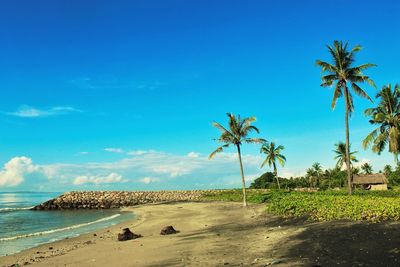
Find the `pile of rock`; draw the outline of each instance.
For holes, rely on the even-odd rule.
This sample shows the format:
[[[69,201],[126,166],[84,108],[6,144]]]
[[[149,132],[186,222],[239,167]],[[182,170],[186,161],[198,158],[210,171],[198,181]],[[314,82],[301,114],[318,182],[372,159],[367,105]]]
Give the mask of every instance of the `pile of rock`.
[[[52,210],[75,209],[109,209],[151,203],[187,201],[199,201],[203,195],[215,193],[222,190],[186,190],[184,191],[75,191],[66,193],[56,198],[52,199],[32,208],[34,210]]]

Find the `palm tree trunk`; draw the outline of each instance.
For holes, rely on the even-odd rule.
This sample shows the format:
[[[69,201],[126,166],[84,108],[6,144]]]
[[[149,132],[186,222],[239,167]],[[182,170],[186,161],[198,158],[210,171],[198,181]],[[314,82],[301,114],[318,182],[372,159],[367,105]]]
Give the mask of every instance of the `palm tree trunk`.
[[[238,156],[239,160],[241,173],[242,179],[242,184],[243,200],[243,206],[245,207],[247,206],[246,195],[246,191],[245,180],[243,167],[241,155],[240,145],[237,145],[238,152]]]
[[[352,174],[350,160],[350,149],[349,130],[349,102],[348,95],[349,93],[346,85],[344,89],[345,107],[345,118],[346,138],[346,164],[347,170],[348,190],[348,195],[352,195],[353,188],[352,179]]]
[[[279,179],[277,175],[277,170],[275,162],[273,164],[274,170],[274,174],[277,182],[278,188],[278,189],[282,189],[280,187],[280,185]]]
[[[398,153],[394,153],[394,159],[396,167],[398,166]]]

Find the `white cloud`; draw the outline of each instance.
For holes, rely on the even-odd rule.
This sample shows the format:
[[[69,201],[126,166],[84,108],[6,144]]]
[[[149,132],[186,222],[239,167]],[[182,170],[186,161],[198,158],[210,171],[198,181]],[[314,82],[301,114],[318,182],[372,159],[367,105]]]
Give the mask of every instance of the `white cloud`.
[[[67,114],[75,112],[81,112],[81,111],[72,107],[68,106],[57,106],[46,109],[40,109],[25,105],[20,107],[16,110],[17,111],[5,113],[8,115],[24,118],[32,118],[45,117],[61,115]]]
[[[114,153],[118,153],[120,154],[124,153],[124,150],[120,148],[105,148],[104,150],[108,152]]]
[[[26,157],[15,157],[5,164],[3,168],[0,172],[0,187],[5,186],[16,186],[20,184],[24,181],[24,175],[29,174],[39,171],[39,167],[34,165],[31,159]]]
[[[135,156],[139,156],[147,154],[155,154],[160,153],[162,152],[158,152],[154,150],[133,150],[135,151],[130,151],[126,154],[128,155]]]
[[[187,157],[194,158],[198,158],[200,155],[200,153],[193,152],[189,152],[187,155]]]
[[[156,182],[158,182],[161,180],[158,178],[149,177],[145,177],[139,180],[139,181],[143,183],[148,184]]]
[[[284,167],[286,168],[278,169],[278,176],[280,177],[289,178],[293,177],[293,178],[297,177],[301,177],[305,175],[306,173],[307,172],[303,169],[291,169]]]
[[[162,174],[166,174],[173,178],[174,178],[188,174],[192,173],[192,172],[196,167],[192,165],[183,163],[177,163],[179,164],[169,165],[158,165],[150,167],[153,173]]]
[[[147,184],[158,190],[165,189],[185,189],[208,188],[228,188],[241,186],[240,171],[237,153],[222,153],[211,160],[205,155],[194,152],[182,155],[172,154],[151,150],[140,150],[138,151],[131,151],[131,154],[120,160],[107,162],[92,162],[76,164],[58,163],[43,165],[37,165],[38,171],[46,180],[37,180],[38,176],[32,176],[27,185],[37,187],[44,184],[47,190],[60,190],[61,185],[63,190],[73,190],[75,185],[82,185],[111,186],[115,189],[123,189],[121,182],[128,182],[140,190],[140,185]],[[247,181],[255,178],[266,170],[260,170],[259,166],[262,160],[261,156],[244,154],[242,158]]]
[[[94,185],[100,184],[104,184],[120,182],[122,181],[122,176],[116,173],[111,173],[107,176],[89,176],[83,175],[76,177],[73,183],[76,185],[89,184],[96,184]]]
[[[80,155],[87,155],[90,153],[86,151],[82,151],[77,153]]]

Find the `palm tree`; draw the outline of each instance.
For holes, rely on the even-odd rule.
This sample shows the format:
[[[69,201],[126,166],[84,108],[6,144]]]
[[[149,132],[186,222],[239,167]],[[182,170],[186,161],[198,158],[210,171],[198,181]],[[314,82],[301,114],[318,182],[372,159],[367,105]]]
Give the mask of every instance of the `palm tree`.
[[[346,139],[346,150],[348,187],[348,193],[352,195],[352,179],[350,159],[350,153],[349,118],[354,110],[353,99],[352,95],[349,89],[349,85],[353,92],[361,97],[366,98],[372,101],[367,94],[358,84],[366,82],[372,86],[376,87],[374,82],[367,76],[363,74],[363,71],[376,65],[368,63],[357,66],[354,66],[355,57],[356,53],[360,51],[362,47],[358,45],[353,48],[349,51],[348,47],[348,43],[344,43],[341,41],[334,40],[333,46],[327,46],[328,49],[332,57],[333,63],[328,63],[317,59],[316,64],[321,67],[324,74],[322,77],[322,82],[321,86],[326,87],[335,86],[331,107],[334,108],[338,98],[344,96],[345,104],[345,117]]]
[[[270,142],[270,143],[267,142],[262,145],[260,152],[266,154],[266,157],[264,161],[261,166],[262,169],[265,164],[269,164],[269,167],[273,166],[274,174],[276,178],[278,189],[280,189],[280,185],[278,176],[277,174],[277,170],[276,161],[278,161],[282,167],[283,167],[286,161],[286,160],[285,156],[281,154],[281,151],[284,150],[284,146],[280,145],[276,146],[274,142]]]
[[[308,177],[310,187],[317,187],[320,179],[323,174],[323,170],[320,164],[321,163],[315,162],[312,166],[312,167],[307,169],[306,172],[306,177]]]
[[[241,147],[242,143],[263,143],[267,140],[260,138],[249,138],[248,135],[253,131],[259,133],[258,128],[250,124],[256,121],[256,117],[250,117],[241,119],[240,115],[236,117],[231,113],[226,113],[229,118],[229,130],[217,122],[213,122],[213,126],[217,128],[221,131],[221,136],[216,140],[224,144],[219,147],[209,155],[209,159],[213,158],[217,153],[222,152],[226,148],[232,145],[236,146],[239,160],[242,179],[243,203],[244,206],[247,206],[246,197],[246,190],[244,173],[242,160],[241,155]]]
[[[391,166],[389,165],[385,165],[383,169],[383,171],[384,175],[388,178],[391,174],[393,171]]]
[[[313,181],[315,176],[315,170],[312,168],[308,168],[306,171],[306,178],[308,178],[309,186],[310,189],[313,185]]]
[[[320,177],[322,176],[323,172],[323,170],[320,163],[316,162],[312,165],[312,169],[314,170],[314,174],[316,179],[316,186],[318,186],[320,181]]]
[[[330,190],[331,186],[331,183],[332,177],[335,171],[334,169],[327,169],[325,170],[323,175],[324,179],[328,180],[328,187]]]
[[[373,170],[371,165],[370,164],[366,162],[367,163],[364,163],[361,167],[361,168],[365,174],[372,174]]]
[[[376,96],[380,101],[377,107],[365,110],[365,114],[371,117],[370,124],[379,126],[375,129],[364,139],[363,144],[364,149],[365,149],[372,145],[372,151],[379,154],[385,149],[388,142],[389,152],[393,154],[396,165],[398,162],[398,155],[400,151],[400,87],[396,84],[393,90],[390,84],[383,87]]]
[[[346,144],[342,142],[340,142],[336,144],[335,143],[336,149],[332,151],[334,151],[336,155],[333,159],[337,160],[336,167],[340,169],[342,168],[344,164],[347,165],[350,161],[351,167],[353,162],[358,162],[354,154],[355,154],[359,151],[354,151],[349,153],[350,157],[350,160],[348,161],[347,158],[346,148]]]
[[[357,167],[353,167],[352,170],[352,175],[358,175],[360,173],[360,169]]]

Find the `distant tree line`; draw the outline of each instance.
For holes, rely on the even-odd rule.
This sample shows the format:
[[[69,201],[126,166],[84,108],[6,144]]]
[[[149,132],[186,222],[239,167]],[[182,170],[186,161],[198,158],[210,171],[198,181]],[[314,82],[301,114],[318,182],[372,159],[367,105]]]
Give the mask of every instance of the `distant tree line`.
[[[338,166],[334,168],[330,168],[323,170],[319,163],[314,163],[307,171],[304,176],[287,178],[278,177],[272,172],[266,172],[252,182],[249,188],[252,189],[278,189],[276,180],[279,180],[280,187],[283,189],[306,188],[317,188],[324,190],[338,188],[342,188],[347,186],[347,172]],[[389,165],[387,165],[379,172],[384,174],[387,178],[390,186],[396,186],[400,185],[400,165],[394,168]],[[373,170],[371,163],[364,163],[359,167],[352,167],[352,174],[371,174]]]

